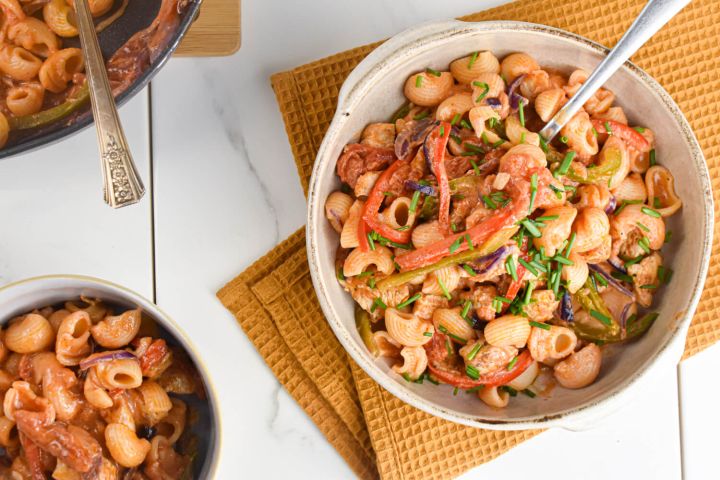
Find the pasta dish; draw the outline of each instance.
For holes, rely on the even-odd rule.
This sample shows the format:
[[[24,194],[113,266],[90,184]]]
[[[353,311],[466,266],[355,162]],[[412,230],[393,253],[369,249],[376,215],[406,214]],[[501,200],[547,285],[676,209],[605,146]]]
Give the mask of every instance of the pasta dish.
[[[409,382],[444,383],[476,395],[490,407],[505,407],[519,392],[531,397],[550,395],[553,388],[579,389],[595,382],[610,347],[641,338],[658,316],[651,310],[654,294],[673,277],[660,249],[673,238],[665,220],[682,208],[671,172],[661,164],[652,130],[646,125],[631,126],[622,107],[614,104],[614,92],[601,88],[549,143],[537,133],[589,77],[581,68],[567,73],[542,67],[526,53],[512,53],[501,60],[488,51],[478,51],[452,62],[445,70],[426,69],[408,76],[403,88],[407,101],[388,122],[367,124],[357,143],[347,143],[337,161],[337,173],[343,188],[328,195],[325,206],[327,220],[340,236],[336,259],[337,279],[356,303],[356,325],[360,336],[372,355],[386,358],[395,372]]]
[[[192,415],[187,401],[190,395],[205,399],[202,383],[191,361],[182,349],[171,346],[159,336],[158,327],[138,309],[116,312],[102,301],[83,297],[78,301],[68,301],[59,308],[45,307],[10,320],[0,336],[0,386],[3,398],[0,421],[0,478],[41,480],[50,477],[57,480],[78,480],[82,478],[156,480],[191,478],[191,465],[195,440],[189,431]]]

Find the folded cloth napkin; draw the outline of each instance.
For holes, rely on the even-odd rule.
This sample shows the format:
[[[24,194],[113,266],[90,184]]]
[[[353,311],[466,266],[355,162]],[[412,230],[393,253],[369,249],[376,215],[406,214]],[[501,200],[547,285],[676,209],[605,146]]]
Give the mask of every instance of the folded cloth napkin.
[[[299,230],[219,291],[218,298],[232,313],[271,369],[359,477],[392,479],[451,478],[489,460],[540,432],[539,430],[510,432],[473,429],[434,417],[405,404],[381,388],[348,357],[325,320],[315,296],[307,264],[304,229]],[[638,52],[633,60],[657,79],[671,94],[688,118],[705,153],[715,192],[720,192],[720,62],[720,11],[712,0],[695,0]],[[316,153],[335,110],[338,91],[347,75],[377,44],[344,52],[271,77],[302,184],[306,192]],[[468,21],[507,19],[541,23],[569,30],[609,46],[615,44],[645,3],[637,0],[525,0],[461,18]],[[720,304],[720,248],[717,222],[710,269],[704,292],[688,334],[685,357],[695,354],[720,339],[720,320],[713,313]]]

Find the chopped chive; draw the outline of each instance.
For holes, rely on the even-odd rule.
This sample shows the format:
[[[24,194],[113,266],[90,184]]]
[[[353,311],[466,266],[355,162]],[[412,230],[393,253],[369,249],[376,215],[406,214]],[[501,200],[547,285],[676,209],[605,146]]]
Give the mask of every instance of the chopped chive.
[[[494,209],[493,210],[498,208],[497,204],[489,197],[486,195],[484,195],[481,197],[487,208],[492,209]]]
[[[424,332],[423,335],[427,337],[432,337],[433,335],[433,333],[431,332]]]
[[[521,265],[522,265],[535,276],[538,277],[539,273],[537,269],[532,265],[522,258],[517,259]]]
[[[503,385],[505,386],[501,386],[500,388],[507,392],[511,397],[513,397],[517,396],[517,390],[507,385]]]
[[[407,373],[403,373],[402,376],[407,382],[412,382],[412,380],[409,374]]]
[[[428,67],[426,70],[427,73],[436,77],[440,77],[441,75],[442,74],[438,71],[434,69]]]
[[[368,283],[369,288],[374,289],[375,289],[376,281],[374,277],[371,277]]]
[[[537,193],[538,181],[537,173],[533,173],[531,177],[531,195],[529,207],[529,213],[532,213]]]
[[[522,389],[522,393],[531,398],[535,398],[536,396],[536,394],[531,390],[527,388],[523,390]]]
[[[489,124],[489,128],[494,129],[499,123],[498,119],[496,117],[492,117],[488,120]]]
[[[483,132],[481,135],[481,139],[485,144],[489,144],[490,142],[486,134],[486,132]]]
[[[517,355],[508,363],[507,368],[507,370],[510,371],[514,367],[517,362],[519,357]]]
[[[538,261],[536,260],[531,260],[533,261],[529,262],[531,266],[542,272],[547,273],[548,270],[547,267]]]
[[[644,236],[638,240],[638,244],[648,255],[650,252],[649,241],[646,236],[645,238]]]
[[[449,338],[447,338],[446,337],[445,342],[446,349],[449,355],[454,355],[454,351],[452,347],[452,344]]]
[[[422,86],[423,77],[422,76],[418,74],[416,77],[415,83],[415,87],[417,88],[421,88]]]
[[[457,231],[457,227],[455,223],[451,223],[450,227],[451,227],[452,232],[456,232]]]
[[[528,305],[531,301],[532,291],[533,293],[534,287],[534,282],[528,282],[528,285],[525,291],[525,292],[522,303],[524,305]]]
[[[547,154],[549,150],[548,151],[548,146],[546,141],[542,135],[539,135],[539,140],[540,146],[544,153]]]
[[[450,123],[453,126],[457,124],[460,121],[461,117],[460,113],[456,113]]]
[[[503,144],[505,143],[505,141],[501,139],[492,144],[493,148],[497,148]]]
[[[467,316],[472,306],[472,302],[470,300],[466,300],[466,301],[461,312],[461,316],[466,319],[467,319]]]
[[[466,390],[464,391],[468,394],[477,392],[485,387],[481,384]]]
[[[563,255],[567,258],[569,258],[571,252],[575,242],[576,238],[576,234],[577,233],[573,232],[570,237],[567,247],[565,251],[565,255]]]
[[[493,300],[492,305],[496,313],[497,313],[501,312],[502,308],[502,302],[498,301],[497,298]]]
[[[469,234],[465,234],[464,237],[465,240],[468,246],[468,248],[471,252],[472,251],[474,250],[474,246],[470,237]]]
[[[661,218],[661,214],[655,210],[652,209],[647,207],[642,207],[641,210],[644,214],[657,218]]]
[[[445,297],[449,300],[452,298],[450,293],[442,280],[438,277],[437,279],[443,293]]]
[[[657,276],[660,281],[664,284],[670,283],[669,282],[673,273],[672,269],[663,267],[662,265],[658,267],[657,272]]]
[[[463,145],[466,149],[474,153],[480,154],[484,154],[485,153],[484,149],[479,146],[472,143],[465,142]]]
[[[396,308],[399,309],[403,308],[410,305],[422,297],[422,293],[418,293],[413,296],[397,305]]]
[[[672,232],[671,230],[667,230],[665,235],[664,242],[665,243],[669,243],[671,240],[672,236]]]
[[[459,237],[450,245],[449,249],[449,253],[453,253],[459,248],[462,241],[463,241],[463,237]]]
[[[373,312],[379,307],[383,309],[387,309],[387,306],[380,297],[376,297],[378,298],[375,298],[371,307],[371,312]]]
[[[467,357],[467,361],[468,359],[469,361],[473,360],[483,345],[482,341],[478,341],[473,347]]]
[[[550,221],[555,220],[559,218],[559,215],[550,215],[546,216],[542,216],[535,218],[535,221],[543,222],[544,221]]]
[[[505,263],[506,271],[510,274],[514,281],[518,281],[518,277],[515,263],[514,259],[512,255],[509,255]]]
[[[541,232],[531,220],[526,218],[520,222],[525,228],[533,237],[538,238],[542,236]]]
[[[371,249],[372,250],[374,251],[375,249],[375,243],[372,234],[372,232],[371,232],[367,234],[368,242]]]
[[[642,289],[656,289],[659,287],[656,285],[650,284],[646,284],[639,287]]]
[[[605,325],[608,326],[612,324],[612,320],[606,315],[602,313],[595,310],[591,309],[589,313],[592,316],[598,320]]]
[[[473,169],[476,175],[480,176],[481,174],[478,166],[475,161],[471,159],[470,162]]]
[[[489,91],[489,87],[487,83],[474,81],[472,86],[475,86],[483,89],[483,90],[478,96],[475,101],[479,103],[485,98]]]
[[[597,138],[598,134],[597,130],[593,127],[592,128],[592,133],[595,138],[596,136]]]
[[[421,120],[429,116],[430,115],[430,111],[429,110],[425,110],[420,113],[414,116],[413,119],[417,121]]]
[[[613,132],[608,121],[605,121],[604,123],[604,127],[609,135],[612,135],[613,133]]]
[[[411,226],[409,225],[406,225],[396,228],[397,231],[405,231],[411,228]]]
[[[411,203],[408,210],[410,214],[416,213],[415,212],[420,198],[421,192],[419,191],[415,191],[412,196]]]
[[[571,150],[566,155],[557,170],[558,174],[563,175],[567,174],[571,163],[576,155],[576,152]]]
[[[533,321],[529,321],[530,326],[535,327],[546,330],[550,330],[551,328],[551,326],[547,324],[539,322]]]
[[[640,262],[644,257],[643,255],[639,255],[631,259],[625,261],[625,267],[628,267]]]
[[[649,153],[649,165],[652,166],[656,165],[656,154],[655,149],[651,149]]]
[[[567,144],[568,142],[568,137],[563,135],[563,136],[560,137],[560,142],[564,144]]]
[[[523,132],[521,133],[520,144],[524,144],[525,142],[526,136],[526,132]]]
[[[505,303],[509,304],[513,301],[505,297],[499,296],[495,296],[494,299],[502,303]]]
[[[479,51],[477,51],[472,54],[467,67],[468,69],[472,69],[472,67],[476,61],[479,54]]]
[[[439,130],[440,137],[444,137],[445,135],[444,136],[445,131],[444,130],[444,126],[441,126]]]
[[[643,231],[648,232],[651,230],[646,226],[640,222],[636,222],[637,226],[641,228]]]
[[[602,275],[597,272],[593,272],[593,275],[597,283],[604,287],[608,286],[608,282],[607,281]]]
[[[456,386],[453,390],[453,396],[456,396],[459,391],[459,388],[457,387]]]
[[[434,384],[435,385],[439,385],[439,382],[438,382],[434,379],[428,374],[425,378],[430,382]]]
[[[524,104],[524,99],[520,99],[518,103],[518,112],[519,116],[520,124],[524,129],[525,125]]]
[[[462,119],[460,122],[460,125],[464,128],[471,130],[472,130],[472,126],[471,125],[466,119]]]
[[[653,197],[653,208],[657,208],[655,209],[661,208],[661,205],[659,197]]]
[[[344,267],[340,266],[337,271],[337,276],[338,280],[343,281],[345,280],[345,276],[344,273],[343,268]]]
[[[467,343],[467,340],[466,340],[461,337],[450,332],[446,327],[442,325],[438,325],[438,328],[440,332],[457,341],[463,344]]]
[[[636,127],[631,127],[639,133],[641,133],[641,134],[645,132],[645,128],[638,126],[634,126]]]
[[[549,184],[549,187],[554,191],[556,198],[561,199],[562,199],[563,196],[562,193],[564,190],[559,189],[559,188],[552,184]]]
[[[462,267],[470,276],[474,276],[478,274],[468,265],[466,264],[463,264]]]
[[[574,262],[560,255],[555,255],[552,259],[558,263],[570,266],[574,265]]]
[[[466,372],[467,376],[475,380],[479,379],[479,371],[475,367],[471,365],[467,365],[466,368]]]
[[[451,139],[457,143],[460,144],[462,143],[462,139],[457,135],[451,133],[450,136]]]
[[[621,272],[613,271],[612,273],[611,271],[611,276],[619,280],[632,284],[633,282],[633,278],[629,275],[625,274]]]

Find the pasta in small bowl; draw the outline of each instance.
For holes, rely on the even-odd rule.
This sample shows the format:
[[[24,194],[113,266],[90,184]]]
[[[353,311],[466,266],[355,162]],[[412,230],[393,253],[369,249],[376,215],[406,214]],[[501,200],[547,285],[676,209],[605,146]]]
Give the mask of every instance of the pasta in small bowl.
[[[461,423],[488,428],[513,429],[555,425],[573,428],[591,423],[620,404],[651,368],[667,367],[679,361],[688,324],[705,280],[712,234],[712,203],[708,173],[699,147],[676,104],[656,82],[629,62],[583,106],[551,143],[537,133],[587,78],[606,50],[580,37],[549,27],[513,22],[464,23],[451,22],[421,26],[398,35],[369,55],[351,75],[341,90],[336,114],[318,154],[309,193],[308,256],[320,303],[337,336],[359,365],[392,394],[425,411]]]
[[[0,396],[2,404],[0,419],[0,476],[11,478],[89,478],[150,480],[210,478],[215,470],[220,429],[215,397],[209,379],[189,342],[173,321],[146,299],[121,287],[101,280],[78,276],[46,276],[22,281],[0,288]]]

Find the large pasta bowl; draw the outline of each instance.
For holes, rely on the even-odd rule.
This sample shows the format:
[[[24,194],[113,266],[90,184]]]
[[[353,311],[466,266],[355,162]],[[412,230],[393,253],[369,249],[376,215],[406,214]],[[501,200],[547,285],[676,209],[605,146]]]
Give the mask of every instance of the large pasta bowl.
[[[144,316],[155,324],[150,326],[143,320],[143,328],[152,328],[152,337],[163,338],[168,345],[184,350],[197,371],[202,383],[206,398],[201,399],[194,395],[182,395],[181,399],[188,405],[188,420],[184,430],[190,430],[188,442],[192,451],[187,452],[194,456],[192,467],[192,478],[213,478],[217,467],[221,437],[221,423],[219,415],[218,400],[209,375],[196,349],[189,338],[171,318],[150,301],[132,290],[107,281],[91,277],[75,275],[50,275],[23,280],[0,287],[0,325],[4,325],[15,317],[45,306],[53,306],[82,297],[100,299],[109,306],[124,310],[140,308]]]
[[[541,25],[506,21],[471,23],[452,21],[422,25],[397,35],[372,52],[350,75],[340,91],[336,114],[319,149],[310,184],[308,206],[307,249],[311,274],[322,309],[339,340],[353,358],[373,379],[398,398],[426,412],[461,424],[492,429],[520,429],[556,426],[575,429],[593,425],[608,413],[618,408],[654,369],[673,368],[681,358],[687,329],[703,288],[711,247],[713,218],[711,186],[703,155],[687,121],[668,93],[653,78],[628,61],[607,83],[633,124],[649,125],[654,130],[663,164],[674,174],[677,192],[684,202],[682,212],[668,221],[674,240],[663,251],[666,262],[675,272],[671,287],[658,296],[654,307],[660,314],[646,336],[624,346],[618,354],[605,357],[601,372],[595,383],[580,390],[556,389],[549,398],[514,398],[505,409],[491,409],[472,395],[452,396],[452,386],[409,383],[392,371],[390,364],[369,354],[355,328],[352,300],[337,283],[334,264],[338,238],[324,216],[324,203],[329,194],[340,186],[335,173],[336,162],[345,144],[356,140],[367,123],[386,121],[404,101],[403,84],[410,74],[426,68],[445,69],[450,61],[478,50],[490,50],[499,57],[518,51],[527,52],[543,66],[555,68],[568,73],[577,68],[592,70],[607,52],[606,48],[572,33]]]

